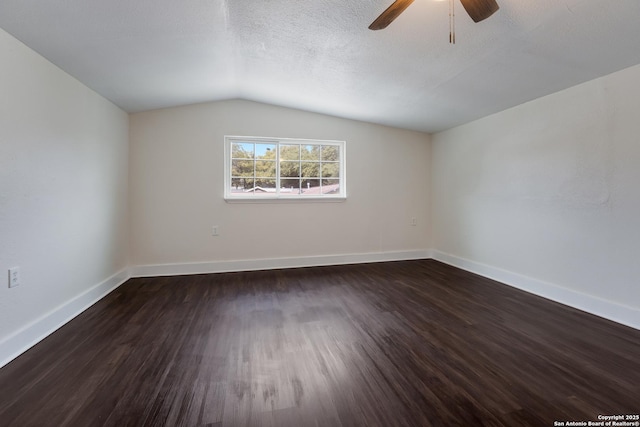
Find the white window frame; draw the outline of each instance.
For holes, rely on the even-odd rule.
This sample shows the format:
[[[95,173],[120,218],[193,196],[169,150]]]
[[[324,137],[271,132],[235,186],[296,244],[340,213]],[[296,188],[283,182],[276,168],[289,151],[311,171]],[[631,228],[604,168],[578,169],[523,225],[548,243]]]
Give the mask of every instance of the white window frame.
[[[346,141],[281,138],[226,135],[224,139],[224,199],[228,202],[248,202],[252,203],[322,201],[346,201]],[[322,195],[302,195],[280,194],[280,163],[279,159],[280,153],[279,144],[288,145],[294,144],[305,145],[331,145],[339,147],[339,175],[340,185],[338,193]],[[239,193],[231,191],[232,183],[232,146],[233,142],[264,143],[277,145],[276,170],[276,188],[274,193],[260,195],[258,196],[252,193]]]

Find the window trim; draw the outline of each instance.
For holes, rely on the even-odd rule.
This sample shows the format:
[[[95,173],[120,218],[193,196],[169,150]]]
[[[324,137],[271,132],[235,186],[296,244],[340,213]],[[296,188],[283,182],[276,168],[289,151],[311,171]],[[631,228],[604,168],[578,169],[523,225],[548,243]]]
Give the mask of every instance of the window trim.
[[[345,201],[347,197],[346,184],[346,141],[334,140],[324,140],[292,138],[257,137],[255,136],[224,135],[224,201],[229,202],[252,203],[285,203],[290,202],[294,203],[315,202],[340,202]],[[231,192],[232,150],[232,142],[244,142],[280,144],[319,145],[334,145],[340,147],[339,175],[340,185],[340,193],[335,195],[289,195],[281,196],[278,192],[271,195],[264,195],[260,196],[239,194]],[[277,183],[281,177],[276,176]],[[277,168],[279,168],[278,161]]]

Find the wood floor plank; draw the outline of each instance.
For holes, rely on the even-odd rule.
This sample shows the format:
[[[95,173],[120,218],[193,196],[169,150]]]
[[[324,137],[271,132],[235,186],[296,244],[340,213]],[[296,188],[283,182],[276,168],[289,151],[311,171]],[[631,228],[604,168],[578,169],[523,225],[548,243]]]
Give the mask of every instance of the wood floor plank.
[[[0,370],[0,426],[361,426],[551,426],[556,421],[596,421],[599,414],[638,414],[640,410],[640,331],[614,323],[532,295],[432,260],[172,277],[132,279],[33,348]]]

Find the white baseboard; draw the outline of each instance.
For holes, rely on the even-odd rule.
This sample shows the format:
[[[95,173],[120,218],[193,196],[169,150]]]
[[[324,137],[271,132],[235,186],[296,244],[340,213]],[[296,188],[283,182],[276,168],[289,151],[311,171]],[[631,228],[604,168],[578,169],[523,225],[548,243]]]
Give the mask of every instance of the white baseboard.
[[[505,284],[636,329],[640,329],[640,310],[588,295],[553,284],[498,268],[434,250],[406,251],[336,255],[208,262],[173,264],[143,265],[124,269],[64,304],[37,319],[0,342],[0,368],[45,338],[132,277],[148,277],[262,270],[365,263],[422,259],[432,258],[445,263],[500,282]]]
[[[431,258],[431,250],[417,250],[413,251],[405,251],[374,253],[348,254],[340,255],[312,256],[289,258],[256,259],[248,260],[221,261],[194,263],[145,265],[131,267],[131,277],[147,277],[214,273],[294,268],[320,266],[367,263]]]
[[[125,282],[130,278],[129,269],[124,269],[67,302],[45,314],[1,341],[0,342],[0,368],[4,366],[71,320],[102,298]]]
[[[474,261],[433,250],[432,257],[439,261],[459,268],[500,282],[536,295],[586,312],[640,330],[640,310],[566,288],[550,283]]]

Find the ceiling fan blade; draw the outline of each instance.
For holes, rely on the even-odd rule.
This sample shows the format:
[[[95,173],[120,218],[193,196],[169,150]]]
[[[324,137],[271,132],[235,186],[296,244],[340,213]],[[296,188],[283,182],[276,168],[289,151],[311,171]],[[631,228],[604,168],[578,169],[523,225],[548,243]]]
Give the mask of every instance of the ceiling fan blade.
[[[496,0],[460,0],[463,6],[469,15],[476,23],[481,21],[489,17],[499,9],[499,7]]]
[[[395,0],[393,4],[392,4],[379,16],[373,22],[368,28],[372,30],[377,30],[384,29],[400,15],[414,0]]]

